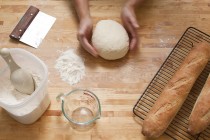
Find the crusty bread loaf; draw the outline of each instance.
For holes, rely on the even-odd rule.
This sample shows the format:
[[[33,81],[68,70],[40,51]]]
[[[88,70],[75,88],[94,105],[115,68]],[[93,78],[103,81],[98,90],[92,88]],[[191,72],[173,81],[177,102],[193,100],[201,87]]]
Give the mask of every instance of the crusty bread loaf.
[[[164,88],[161,94],[151,109],[143,122],[142,130],[142,134],[148,137],[156,138],[163,134],[181,107],[188,95],[194,83],[207,64],[210,57],[210,46],[206,43],[198,43],[200,44],[195,44],[191,51],[190,52],[186,57],[178,69],[172,77]]]
[[[189,126],[188,131],[193,135],[200,133],[202,131],[208,127],[209,124],[210,126],[210,75],[209,75],[207,80],[198,98],[197,99],[190,116],[189,119]]]

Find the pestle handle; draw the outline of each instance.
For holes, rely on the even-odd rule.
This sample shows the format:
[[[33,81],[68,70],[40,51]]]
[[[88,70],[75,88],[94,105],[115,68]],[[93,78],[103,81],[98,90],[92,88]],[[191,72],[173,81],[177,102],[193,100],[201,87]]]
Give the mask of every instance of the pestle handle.
[[[20,67],[16,64],[11,55],[8,48],[3,48],[0,50],[0,54],[7,63],[10,68],[10,71],[11,73],[18,69],[20,69]]]
[[[22,69],[16,64],[11,55],[9,49],[5,48],[3,48],[0,50],[0,54],[7,63],[9,66],[11,74],[10,73],[10,78],[11,82],[16,90],[20,92],[25,94],[29,94],[29,95],[33,93],[35,89],[35,83],[33,78],[31,74],[27,72]]]

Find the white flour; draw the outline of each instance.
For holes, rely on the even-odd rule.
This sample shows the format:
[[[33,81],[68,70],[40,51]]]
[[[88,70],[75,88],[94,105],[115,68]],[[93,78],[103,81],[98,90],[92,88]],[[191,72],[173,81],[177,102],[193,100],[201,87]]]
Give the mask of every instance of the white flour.
[[[2,85],[0,91],[0,102],[2,102],[6,104],[11,105],[17,104],[21,102],[26,99],[26,98],[30,96],[31,95],[25,94],[24,94],[16,90],[9,79],[7,80],[3,80],[1,84]],[[32,74],[32,78],[33,77],[36,84],[36,87],[40,85],[41,79],[41,77],[37,74]]]
[[[73,49],[71,49],[67,51],[62,53],[60,57],[56,60],[56,63],[55,68],[59,71],[61,79],[66,82],[70,84],[71,85],[78,83],[85,75],[85,71],[84,60],[82,58],[75,54]]]
[[[49,106],[50,102],[48,95],[43,93],[44,94],[40,94],[39,97],[33,97],[35,98],[31,100],[31,102],[23,106],[17,107],[11,111],[8,110],[9,115],[19,122],[25,124],[30,124],[36,121],[44,112],[47,108]],[[10,81],[8,77],[10,76],[6,75],[5,74],[5,78],[0,85],[0,102],[2,102],[8,105],[15,105],[22,102],[26,99],[32,95],[30,95],[21,93],[16,90],[15,89]],[[33,76],[36,86],[36,88],[40,86],[41,86],[40,83],[42,81],[42,77],[40,75],[32,73],[32,78]],[[43,90],[42,92],[47,92]],[[7,110],[7,108],[4,109]],[[7,80],[6,78],[7,76]]]

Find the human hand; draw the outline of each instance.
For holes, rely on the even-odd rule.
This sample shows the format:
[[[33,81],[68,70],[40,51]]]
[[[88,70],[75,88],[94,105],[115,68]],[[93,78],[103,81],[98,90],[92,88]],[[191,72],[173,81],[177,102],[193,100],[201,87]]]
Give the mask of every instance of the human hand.
[[[122,10],[121,16],[123,24],[129,35],[130,40],[130,44],[129,46],[130,50],[132,50],[137,47],[138,43],[138,39],[137,30],[139,27],[138,23],[137,22],[135,13],[134,8],[134,7],[127,5],[125,5]]]
[[[91,40],[93,27],[92,20],[88,17],[84,18],[80,20],[79,30],[77,36],[77,37],[83,48],[95,57],[99,56],[98,55],[97,51],[96,50],[91,44]]]

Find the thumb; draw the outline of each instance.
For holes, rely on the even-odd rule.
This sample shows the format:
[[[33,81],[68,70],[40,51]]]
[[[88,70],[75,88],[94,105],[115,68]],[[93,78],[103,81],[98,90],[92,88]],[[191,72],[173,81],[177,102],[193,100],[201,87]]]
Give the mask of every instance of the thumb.
[[[130,20],[131,23],[133,27],[137,29],[138,27],[139,29],[139,25],[135,17],[132,17]]]

